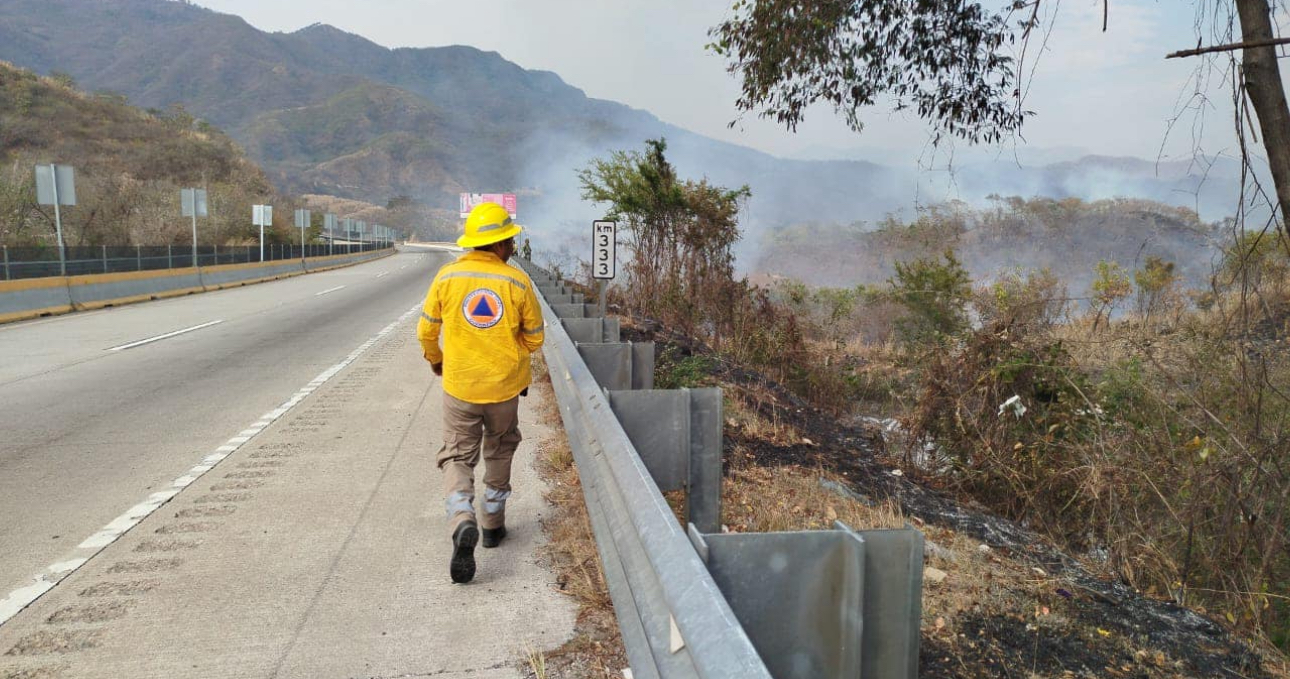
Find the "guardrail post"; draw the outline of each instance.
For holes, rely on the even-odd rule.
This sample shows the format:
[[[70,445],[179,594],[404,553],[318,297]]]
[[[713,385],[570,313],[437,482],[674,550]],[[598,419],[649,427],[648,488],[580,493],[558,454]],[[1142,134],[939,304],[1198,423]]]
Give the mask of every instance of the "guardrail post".
[[[101,256],[103,271],[106,274],[108,271],[108,263],[107,258],[106,245],[101,245]]]
[[[11,280],[10,268],[9,261],[9,255],[7,249],[7,245],[3,246],[3,262],[4,266],[5,280]]]
[[[560,321],[572,340],[576,343],[602,343],[619,342],[621,336],[619,319],[615,318],[567,318]]]
[[[654,368],[654,342],[633,343],[628,341],[616,343],[583,343],[577,345],[577,351],[602,389],[615,390],[652,389]]]
[[[721,531],[721,495],[723,438],[722,393],[718,388],[697,389],[609,391],[610,405],[661,491],[686,490],[687,521],[704,532],[717,533]]]
[[[841,678],[882,679],[914,679],[917,675],[923,558],[923,535],[914,529],[855,531],[838,521],[835,530],[731,534],[704,534],[691,524],[689,538],[775,679]]]
[[[585,304],[551,304],[551,308],[558,318],[586,318]]]
[[[173,269],[173,245],[168,245],[168,264],[167,269]]]
[[[136,271],[142,271],[141,245],[136,245]]]
[[[557,294],[545,293],[548,304],[557,305],[573,305],[585,303],[585,296],[581,293]],[[588,318],[592,315],[588,313]]]

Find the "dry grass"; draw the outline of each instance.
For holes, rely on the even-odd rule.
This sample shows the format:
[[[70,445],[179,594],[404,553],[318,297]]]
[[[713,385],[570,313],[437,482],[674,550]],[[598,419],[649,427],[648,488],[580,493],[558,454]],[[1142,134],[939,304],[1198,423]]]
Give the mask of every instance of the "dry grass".
[[[548,673],[545,655],[539,650],[534,648],[527,640],[524,645],[524,649],[527,663],[534,679],[548,679]]]
[[[772,407],[766,409],[773,411],[770,417],[762,415],[758,410],[768,403],[774,403],[774,399],[770,397],[763,398],[749,390],[726,391],[734,398],[727,398],[725,402],[725,415],[728,426],[737,426],[750,437],[766,441],[774,445],[792,445],[801,442],[803,437],[787,419],[780,419],[778,409]]]
[[[853,529],[862,530],[905,527],[906,520],[898,506],[889,502],[876,503],[872,506],[825,487],[822,482],[830,481],[844,487],[847,483],[816,470],[792,466],[769,468],[757,466],[749,466],[741,469],[731,470],[723,483],[722,513],[723,521],[730,532],[766,532],[832,529],[835,521],[841,521]]]
[[[562,592],[578,601],[579,610],[575,637],[563,646],[548,653],[540,659],[540,674],[530,651],[527,658],[531,677],[619,679],[627,661],[603,573],[572,452],[561,427],[559,411],[546,369],[540,358],[533,371],[537,379],[532,387],[539,406],[538,416],[543,420],[557,426],[557,432],[540,443],[539,472],[550,488],[545,498],[555,511],[542,523],[548,539],[542,555],[551,564]]]

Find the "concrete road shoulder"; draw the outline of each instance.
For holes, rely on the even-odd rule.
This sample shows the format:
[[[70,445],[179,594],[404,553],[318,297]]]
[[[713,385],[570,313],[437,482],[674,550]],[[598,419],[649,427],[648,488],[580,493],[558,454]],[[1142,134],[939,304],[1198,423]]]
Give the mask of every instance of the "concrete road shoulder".
[[[521,419],[525,437],[514,466],[514,495],[508,505],[509,538],[499,549],[478,550],[478,573],[471,585],[452,585],[448,575],[449,545],[435,454],[440,444],[441,390],[418,352],[412,319],[370,348],[357,360],[0,629],[0,677],[391,677],[395,676],[514,677],[526,647],[552,650],[572,637],[577,606],[554,588],[554,576],[539,564],[536,553],[544,538],[539,520],[548,511],[534,463],[535,444],[552,424],[536,422],[532,400],[522,400]]]

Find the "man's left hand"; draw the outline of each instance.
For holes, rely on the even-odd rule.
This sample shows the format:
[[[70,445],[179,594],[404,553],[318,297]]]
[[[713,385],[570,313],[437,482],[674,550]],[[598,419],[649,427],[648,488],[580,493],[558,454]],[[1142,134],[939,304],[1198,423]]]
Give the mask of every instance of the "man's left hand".
[[[438,363],[432,363],[431,368],[436,376],[442,376],[443,372],[442,366],[443,366],[442,362]]]

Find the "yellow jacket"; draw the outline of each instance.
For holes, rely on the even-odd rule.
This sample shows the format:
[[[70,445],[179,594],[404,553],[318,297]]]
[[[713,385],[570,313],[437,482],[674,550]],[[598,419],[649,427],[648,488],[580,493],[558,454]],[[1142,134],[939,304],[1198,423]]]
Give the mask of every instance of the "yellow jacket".
[[[498,403],[514,398],[531,383],[530,354],[539,349],[544,340],[543,319],[532,281],[525,272],[509,265],[490,252],[472,250],[440,269],[429,288],[417,332],[426,361],[443,364],[443,390],[461,400],[473,403]],[[442,333],[443,349],[438,345]]]

